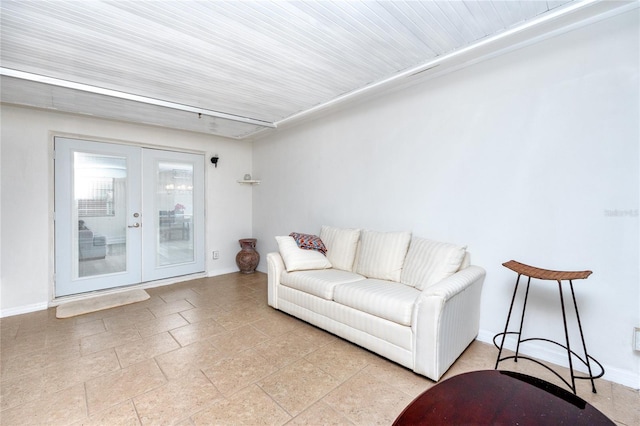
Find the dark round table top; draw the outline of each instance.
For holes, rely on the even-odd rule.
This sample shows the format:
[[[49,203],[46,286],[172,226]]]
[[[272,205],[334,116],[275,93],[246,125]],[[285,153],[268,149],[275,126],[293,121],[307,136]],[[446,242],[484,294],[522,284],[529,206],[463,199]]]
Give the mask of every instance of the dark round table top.
[[[514,372],[494,370],[482,370],[458,375],[439,383],[418,396],[401,414],[395,421],[394,425],[518,425],[614,425],[612,421],[595,408],[574,394],[557,386],[537,378]]]

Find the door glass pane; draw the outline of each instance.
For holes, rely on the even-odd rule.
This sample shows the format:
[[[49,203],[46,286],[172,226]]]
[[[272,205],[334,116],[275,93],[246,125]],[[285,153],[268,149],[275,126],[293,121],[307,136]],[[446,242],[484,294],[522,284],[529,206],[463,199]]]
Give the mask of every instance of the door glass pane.
[[[159,208],[158,215],[156,265],[161,266],[175,265],[194,261],[193,216],[194,201],[193,196],[193,165],[189,163],[169,162],[158,161],[157,176],[156,204]]]
[[[77,267],[73,276],[79,278],[116,273],[126,271],[126,195],[127,163],[125,157],[103,155],[79,152],[74,152],[73,193],[74,204],[72,214],[73,228],[78,233],[73,237],[78,246],[73,255]]]

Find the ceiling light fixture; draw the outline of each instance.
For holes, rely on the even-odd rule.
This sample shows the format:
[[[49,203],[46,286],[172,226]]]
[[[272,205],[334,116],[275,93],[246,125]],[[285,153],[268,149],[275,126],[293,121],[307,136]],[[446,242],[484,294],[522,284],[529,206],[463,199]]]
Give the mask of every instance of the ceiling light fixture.
[[[157,99],[113,90],[80,83],[73,82],[26,72],[0,67],[0,75],[25,80],[96,94],[163,107],[188,112],[197,113],[199,118],[203,115],[270,128],[276,128],[275,124],[270,122],[216,111],[191,106]]]

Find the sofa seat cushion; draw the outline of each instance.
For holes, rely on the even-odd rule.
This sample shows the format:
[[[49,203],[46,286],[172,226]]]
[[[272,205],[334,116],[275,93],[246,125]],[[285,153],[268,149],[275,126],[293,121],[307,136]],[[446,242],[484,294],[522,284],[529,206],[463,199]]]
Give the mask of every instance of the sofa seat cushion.
[[[326,269],[322,270],[315,270],[288,272],[283,272],[280,281],[282,285],[308,293],[327,300],[332,300],[334,296],[334,288],[338,285],[364,280],[364,277],[352,272],[335,269]]]
[[[335,287],[333,299],[336,302],[402,325],[410,326],[411,322],[414,303],[419,296],[421,292],[413,287],[399,283],[375,279],[364,280],[341,284]]]
[[[93,245],[96,246],[105,246],[106,244],[106,237],[101,235],[95,235],[93,239]]]

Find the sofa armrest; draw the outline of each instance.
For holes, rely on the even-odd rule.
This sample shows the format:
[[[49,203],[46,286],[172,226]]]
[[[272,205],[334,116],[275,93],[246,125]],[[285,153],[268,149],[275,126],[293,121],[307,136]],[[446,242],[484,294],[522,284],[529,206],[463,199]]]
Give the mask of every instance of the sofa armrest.
[[[422,291],[415,304],[412,319],[412,324],[414,343],[414,371],[437,381],[447,370],[470,343],[474,340],[478,333],[479,327],[481,292],[486,273],[484,269],[478,266],[471,265],[434,285]]]
[[[277,309],[278,307],[278,296],[277,298],[278,287],[280,283],[280,278],[285,268],[284,262],[279,252],[271,252],[267,254],[268,278],[268,304]]]

